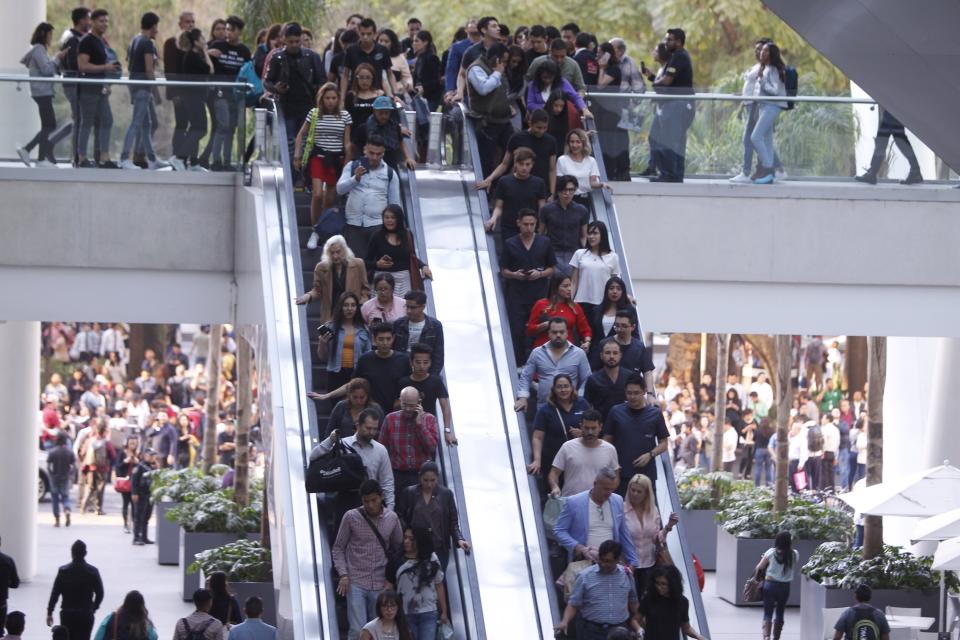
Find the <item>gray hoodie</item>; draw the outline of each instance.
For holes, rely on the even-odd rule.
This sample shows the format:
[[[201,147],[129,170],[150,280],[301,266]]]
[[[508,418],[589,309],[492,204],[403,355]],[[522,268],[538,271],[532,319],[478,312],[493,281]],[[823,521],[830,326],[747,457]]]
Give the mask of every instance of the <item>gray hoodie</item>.
[[[28,68],[30,77],[54,77],[59,69],[59,60],[50,58],[44,45],[39,43],[32,46],[30,50],[24,55],[20,62]],[[54,96],[54,83],[40,82],[30,82],[31,93],[32,97]]]

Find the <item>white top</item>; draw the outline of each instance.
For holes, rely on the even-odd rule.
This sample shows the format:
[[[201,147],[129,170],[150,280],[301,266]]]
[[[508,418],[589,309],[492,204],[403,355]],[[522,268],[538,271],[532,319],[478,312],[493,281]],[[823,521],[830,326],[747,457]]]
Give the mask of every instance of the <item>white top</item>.
[[[738,436],[736,430],[732,428],[723,432],[722,441],[722,462],[725,463],[736,461],[736,450],[738,442]]]
[[[824,439],[823,448],[824,452],[830,452],[837,454],[839,449],[840,441],[840,432],[838,428],[834,423],[831,422],[821,425],[821,431]]]
[[[588,498],[588,511],[589,519],[588,536],[586,546],[598,549],[603,542],[613,538],[613,517],[609,499],[605,501],[602,506],[598,505],[590,498]]]
[[[400,635],[395,623],[393,626],[393,630],[390,632],[385,631],[383,626],[379,617],[367,623],[362,629],[368,632],[374,640],[399,640]]]
[[[587,156],[579,162],[575,161],[569,156],[564,154],[557,159],[556,176],[570,175],[578,179],[577,195],[583,195],[589,193],[592,187],[590,177],[595,176],[599,177],[599,170],[596,160],[591,156]]]
[[[604,290],[607,281],[611,276],[620,274],[619,256],[612,251],[602,256],[598,256],[588,249],[579,249],[573,255],[569,264],[574,268],[578,269],[578,284],[574,299],[578,303],[600,304],[603,300]]]
[[[602,324],[604,336],[608,336],[613,328],[616,316],[615,315],[604,315],[602,318]]]
[[[867,458],[867,452],[868,438],[866,430],[861,430],[858,434],[856,439],[857,455],[857,464],[866,464]]]
[[[600,440],[598,447],[587,447],[583,445],[581,437],[568,441],[563,444],[554,459],[552,466],[563,472],[564,482],[561,495],[565,497],[571,496],[591,488],[599,471],[605,467],[619,468],[618,455],[615,447],[608,442]]]
[[[426,320],[424,319],[423,321],[415,323],[416,322],[409,322],[409,337],[408,346],[418,342],[419,342]]]

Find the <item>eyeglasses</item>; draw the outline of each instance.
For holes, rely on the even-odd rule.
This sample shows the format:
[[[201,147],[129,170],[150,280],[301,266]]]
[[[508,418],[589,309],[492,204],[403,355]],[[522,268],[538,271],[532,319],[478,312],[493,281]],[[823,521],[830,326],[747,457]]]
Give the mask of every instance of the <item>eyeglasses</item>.
[[[598,516],[601,522],[605,520],[603,505],[596,505],[597,510],[598,512]]]
[[[372,80],[374,76],[368,75],[358,75],[357,78],[359,80]]]
[[[574,188],[570,187],[572,188],[567,188],[561,189],[561,192],[575,192],[576,190],[576,188]]]

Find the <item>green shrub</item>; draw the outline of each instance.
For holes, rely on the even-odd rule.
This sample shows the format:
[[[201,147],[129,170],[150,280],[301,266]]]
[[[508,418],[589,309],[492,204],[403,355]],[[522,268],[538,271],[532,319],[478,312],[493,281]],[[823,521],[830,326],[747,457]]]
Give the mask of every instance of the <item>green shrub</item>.
[[[916,556],[898,547],[885,545],[881,554],[869,560],[865,560],[861,549],[852,549],[846,544],[838,542],[826,542],[819,546],[801,570],[803,574],[823,585],[845,589],[855,589],[860,583],[866,583],[874,589],[912,589],[922,591],[932,591],[939,588],[939,572],[931,570],[932,558],[928,556]],[[954,573],[948,572],[946,576],[947,587],[953,592],[960,588],[960,583]]]
[[[259,532],[261,527],[262,504],[258,493],[251,494],[251,505],[241,509],[234,500],[234,493],[232,487],[199,495],[189,501],[179,503],[168,511],[167,519],[181,526],[188,532],[209,532],[232,533]]]
[[[151,490],[151,497],[155,503],[165,498],[175,502],[189,502],[201,495],[220,490],[223,476],[229,468],[227,465],[213,465],[211,469],[211,475],[204,476],[200,468],[170,469],[160,469],[148,472],[152,479]]]
[[[731,473],[722,471],[708,472],[698,468],[685,470],[677,479],[676,484],[682,508],[688,510],[719,510],[727,506],[732,496],[737,493],[754,491],[754,485],[749,480],[736,480]]]
[[[853,534],[853,521],[849,513],[795,496],[789,498],[787,509],[782,514],[775,514],[773,507],[773,493],[768,488],[746,493],[734,494],[725,508],[717,513],[716,520],[725,531],[739,537],[773,539],[779,531],[788,530],[796,540],[822,540],[849,543]]]
[[[196,561],[189,566],[188,570],[191,574],[201,569],[207,577],[214,572],[221,571],[227,575],[228,582],[269,582],[272,578],[272,566],[270,549],[263,547],[260,541],[244,539],[196,554]]]

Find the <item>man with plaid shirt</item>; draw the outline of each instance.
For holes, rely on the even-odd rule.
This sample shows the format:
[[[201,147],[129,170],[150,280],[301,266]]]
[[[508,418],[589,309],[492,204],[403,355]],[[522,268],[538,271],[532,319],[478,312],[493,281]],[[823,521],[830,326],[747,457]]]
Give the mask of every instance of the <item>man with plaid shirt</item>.
[[[400,409],[385,416],[379,439],[387,450],[394,475],[395,492],[399,493],[405,487],[418,484],[418,472],[423,463],[434,458],[439,441],[439,431],[435,416],[424,411],[421,404],[419,391],[413,387],[405,387],[400,394]]]

